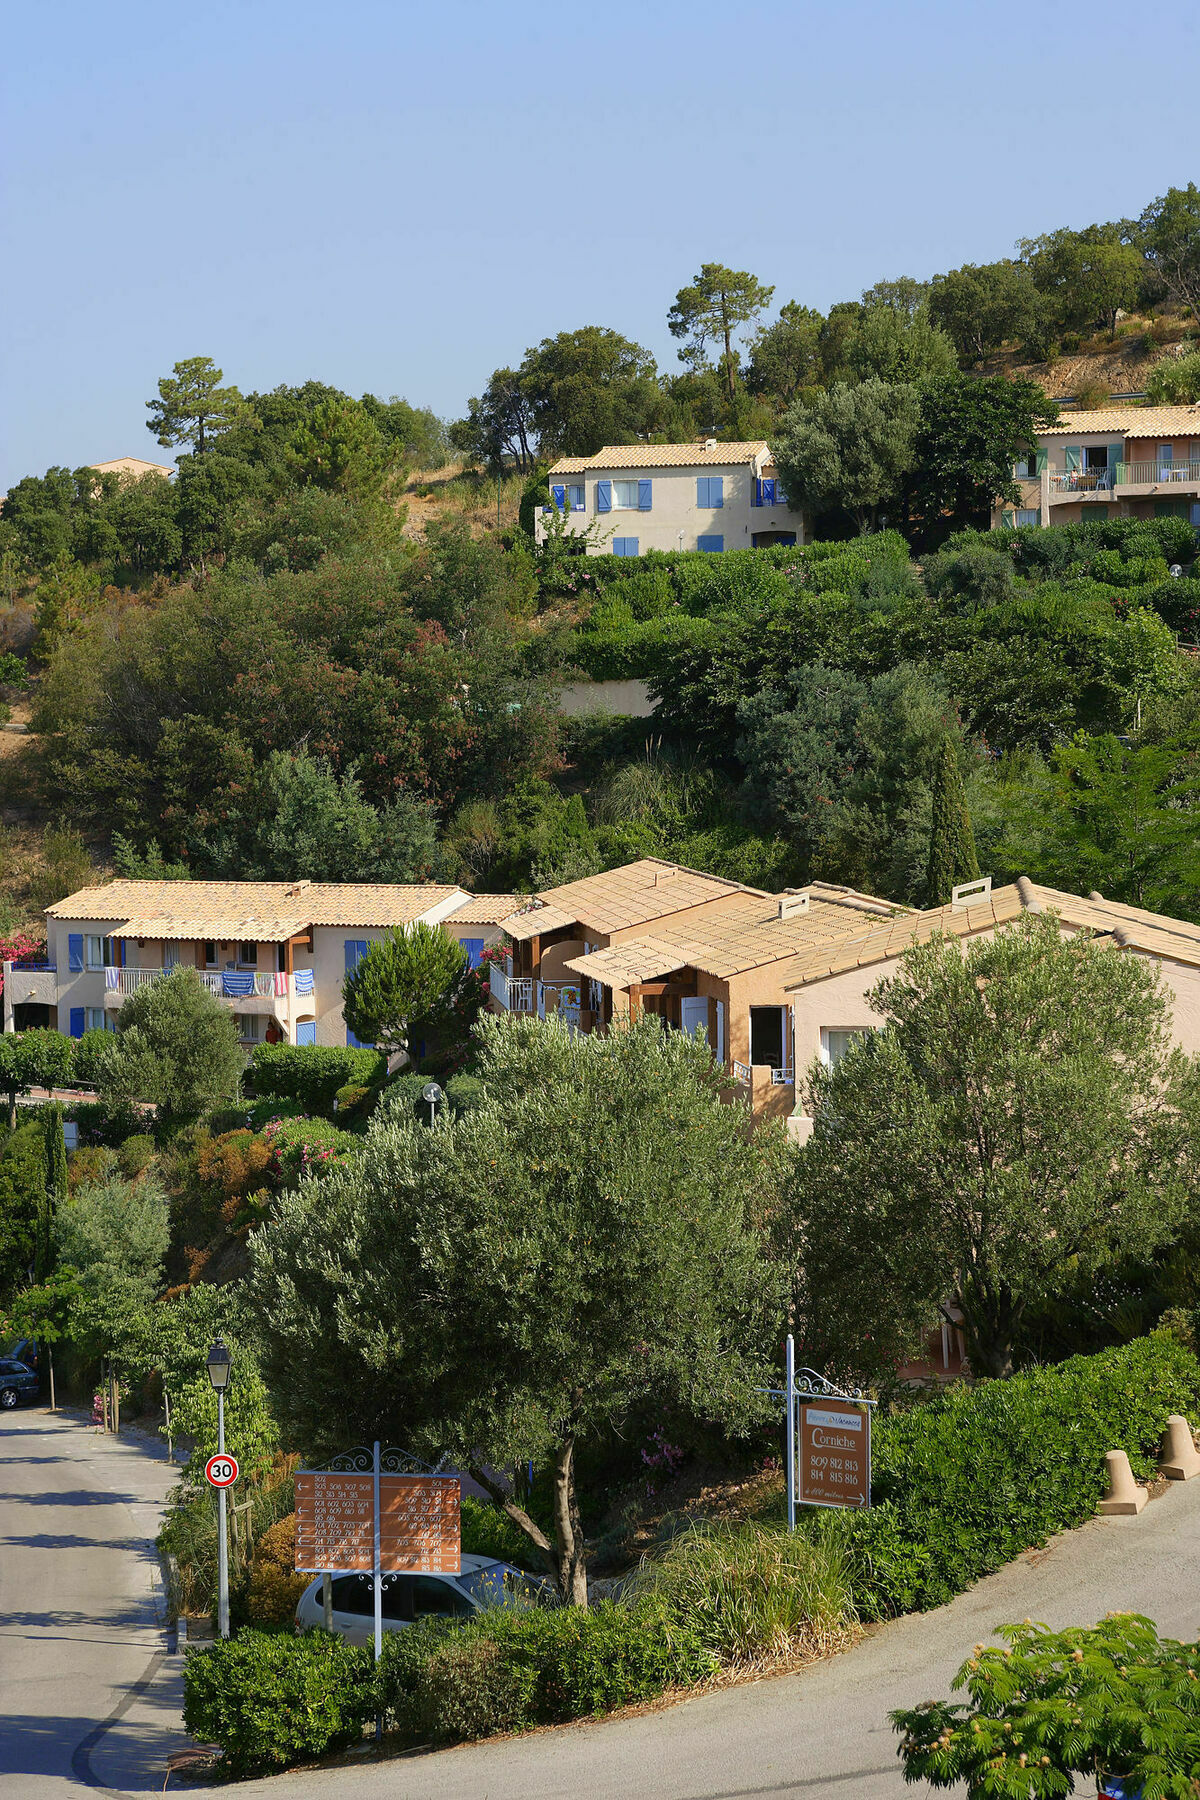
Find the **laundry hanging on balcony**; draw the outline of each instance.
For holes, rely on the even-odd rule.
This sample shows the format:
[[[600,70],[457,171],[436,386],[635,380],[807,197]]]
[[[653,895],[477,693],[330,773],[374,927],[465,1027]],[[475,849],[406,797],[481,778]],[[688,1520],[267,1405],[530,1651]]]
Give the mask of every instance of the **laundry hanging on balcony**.
[[[116,991],[119,987],[119,976],[120,972],[118,968],[110,966],[104,970],[106,991]]]
[[[285,972],[276,972],[272,978],[270,990],[277,997],[287,997],[287,977]]]
[[[253,971],[224,971],[221,977],[222,993],[224,997],[247,997],[255,992],[255,976]]]
[[[314,972],[310,969],[300,969],[295,971],[293,976],[294,990],[297,995],[311,995],[314,991]]]

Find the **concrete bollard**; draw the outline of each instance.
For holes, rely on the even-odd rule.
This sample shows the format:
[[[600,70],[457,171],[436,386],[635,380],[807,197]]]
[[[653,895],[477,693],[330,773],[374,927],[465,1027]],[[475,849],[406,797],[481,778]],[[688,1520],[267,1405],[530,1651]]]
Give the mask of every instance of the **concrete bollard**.
[[[1098,1511],[1101,1516],[1126,1516],[1139,1514],[1147,1501],[1147,1490],[1135,1483],[1127,1455],[1122,1449],[1106,1453],[1106,1462],[1109,1485],[1109,1493],[1099,1504]]]
[[[1181,1415],[1169,1415],[1163,1438],[1158,1471],[1160,1475],[1173,1480],[1188,1480],[1200,1474],[1200,1455],[1195,1446],[1188,1420]]]

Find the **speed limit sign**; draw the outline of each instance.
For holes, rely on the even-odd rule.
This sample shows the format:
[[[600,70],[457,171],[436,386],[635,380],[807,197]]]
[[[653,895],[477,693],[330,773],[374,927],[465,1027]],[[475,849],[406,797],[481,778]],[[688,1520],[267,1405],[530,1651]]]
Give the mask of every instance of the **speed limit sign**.
[[[205,1466],[205,1478],[214,1488],[223,1489],[231,1487],[237,1480],[239,1473],[239,1466],[235,1457],[221,1452],[209,1458]]]

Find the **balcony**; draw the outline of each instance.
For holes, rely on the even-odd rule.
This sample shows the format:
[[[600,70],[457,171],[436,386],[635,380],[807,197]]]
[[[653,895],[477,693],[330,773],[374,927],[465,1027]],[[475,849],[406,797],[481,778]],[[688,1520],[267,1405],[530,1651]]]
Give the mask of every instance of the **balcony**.
[[[247,1008],[255,1007],[261,1011],[260,1002],[265,999],[286,1005],[289,994],[289,977],[285,972],[259,973],[251,970],[231,971],[195,970],[196,977],[217,997]],[[107,968],[103,970],[106,1005],[119,1005],[124,998],[176,971],[181,965],[165,968]],[[312,971],[295,971],[291,979],[291,992],[299,996],[313,996]]]
[[[1160,460],[1123,461],[1103,469],[1047,470],[1051,497],[1106,498],[1116,495],[1147,495],[1153,493],[1181,493],[1200,486],[1200,459],[1194,458],[1188,461],[1168,462]]]
[[[498,1005],[505,1010],[520,1013],[530,1013],[534,1010],[533,1001],[533,983],[531,977],[513,977],[497,964],[491,963],[489,973],[490,994]]]

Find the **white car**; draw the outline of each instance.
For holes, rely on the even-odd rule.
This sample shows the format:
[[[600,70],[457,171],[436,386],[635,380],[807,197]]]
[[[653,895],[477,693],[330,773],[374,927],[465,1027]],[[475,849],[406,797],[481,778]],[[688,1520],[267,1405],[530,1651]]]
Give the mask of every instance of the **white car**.
[[[399,1630],[426,1617],[446,1617],[466,1620],[485,1609],[498,1606],[520,1606],[540,1603],[545,1584],[506,1563],[480,1555],[463,1554],[460,1574],[392,1574],[382,1577],[382,1622],[384,1630]],[[371,1643],[374,1633],[374,1583],[369,1574],[342,1574],[331,1577],[333,1630],[352,1643]],[[305,1589],[296,1607],[296,1626],[302,1629],[324,1629],[323,1577],[319,1575]]]

